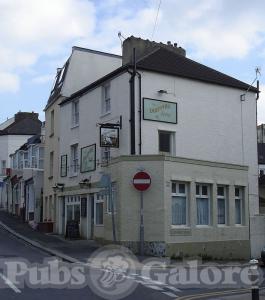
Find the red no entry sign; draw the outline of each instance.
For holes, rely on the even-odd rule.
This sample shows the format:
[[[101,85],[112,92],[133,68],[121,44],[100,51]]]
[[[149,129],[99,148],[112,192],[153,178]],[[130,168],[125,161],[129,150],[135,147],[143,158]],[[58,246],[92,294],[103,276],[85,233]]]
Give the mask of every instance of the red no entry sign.
[[[139,172],[137,173],[136,173],[133,179],[133,184],[136,189],[140,191],[144,191],[148,189],[150,187],[151,183],[151,178],[149,174],[145,172]]]

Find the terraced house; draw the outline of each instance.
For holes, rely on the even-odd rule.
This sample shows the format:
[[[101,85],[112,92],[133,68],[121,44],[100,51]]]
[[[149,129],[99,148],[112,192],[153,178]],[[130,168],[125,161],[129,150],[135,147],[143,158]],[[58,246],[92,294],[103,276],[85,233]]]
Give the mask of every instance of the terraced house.
[[[121,57],[116,55],[91,50],[78,47],[73,47],[72,52],[69,58],[66,62],[63,67],[57,69],[57,71],[54,82],[45,110],[46,129],[45,134],[45,154],[44,177],[44,200],[43,204],[44,210],[43,215],[45,222],[50,223],[46,226],[49,231],[58,231],[58,224],[59,214],[56,187],[58,182],[60,182],[59,169],[59,155],[60,151],[59,149],[61,132],[63,132],[64,128],[60,129],[60,114],[59,103],[64,99],[71,96],[71,94],[103,76],[121,65]],[[78,110],[78,105],[75,109]]]
[[[58,172],[56,190],[58,232],[65,235],[68,221],[77,221],[81,236],[88,239],[97,239],[108,243],[115,239],[137,251],[139,245],[140,193],[133,187],[132,178],[141,169],[151,176],[151,186],[144,194],[143,203],[145,252],[157,255],[171,255],[179,257],[195,255],[208,256],[215,258],[247,258],[258,255],[264,243],[264,234],[260,230],[264,224],[264,217],[259,215],[256,117],[256,100],[258,96],[258,89],[187,58],[185,50],[177,45],[157,43],[132,37],[123,41],[122,65],[70,95],[59,100],[57,124],[60,128]],[[49,124],[55,124],[52,120],[48,119]],[[92,68],[87,67],[88,74]]]

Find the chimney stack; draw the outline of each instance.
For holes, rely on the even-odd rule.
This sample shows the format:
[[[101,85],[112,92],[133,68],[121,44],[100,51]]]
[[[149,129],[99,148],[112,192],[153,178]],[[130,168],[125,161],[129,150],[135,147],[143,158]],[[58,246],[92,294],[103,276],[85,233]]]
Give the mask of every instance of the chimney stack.
[[[23,112],[19,111],[19,112],[15,114],[15,121],[17,121],[25,119],[29,119],[38,120],[39,113],[38,115],[38,113],[30,112]]]
[[[130,37],[123,41],[122,58],[122,64],[124,65],[128,63],[132,63],[133,61],[133,50],[135,47],[136,51],[136,60],[150,53],[159,48],[164,48],[174,52],[175,53],[179,55],[186,56],[186,51],[182,48],[177,46],[177,43],[172,44],[171,41],[168,41],[167,44],[159,43],[152,41],[148,40],[144,40],[140,38],[136,38],[133,36]]]

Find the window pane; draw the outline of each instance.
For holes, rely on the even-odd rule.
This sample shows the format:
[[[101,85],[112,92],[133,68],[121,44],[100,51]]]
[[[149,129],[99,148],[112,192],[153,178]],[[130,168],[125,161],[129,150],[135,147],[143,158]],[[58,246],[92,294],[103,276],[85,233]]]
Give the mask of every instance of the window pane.
[[[108,84],[107,87],[106,85],[104,89],[105,95],[105,99],[106,99],[110,98],[110,87]]]
[[[218,186],[217,189],[217,195],[222,196],[224,196],[224,187]]]
[[[96,224],[98,225],[102,225],[103,223],[103,202],[99,202],[101,203],[96,203]]]
[[[239,188],[235,188],[235,196],[238,197],[239,197],[240,191],[239,193]]]
[[[202,188],[202,195],[208,195],[208,186],[203,185]]]
[[[110,99],[106,99],[105,102],[105,108],[106,112],[109,112],[111,108],[111,106]]]
[[[208,225],[209,223],[209,212],[208,199],[206,198],[197,198],[197,224],[200,225]]]
[[[225,199],[218,199],[218,224],[225,224]]]
[[[196,185],[196,195],[200,195],[200,186],[198,185]]]
[[[79,222],[78,223],[80,222],[80,205],[74,205],[74,220]]]
[[[185,184],[179,184],[179,193],[181,194],[185,194]]]
[[[237,224],[241,224],[242,220],[241,222],[242,219],[241,214],[241,200],[239,199],[235,199],[235,223]]]
[[[72,205],[68,205],[66,206],[67,208],[67,221],[72,221],[73,207]]]
[[[175,225],[186,225],[186,197],[172,197],[172,224]]]
[[[176,193],[176,183],[172,182],[172,193]]]
[[[170,135],[172,134],[164,132],[160,132],[159,135],[159,151],[162,152],[170,152]]]

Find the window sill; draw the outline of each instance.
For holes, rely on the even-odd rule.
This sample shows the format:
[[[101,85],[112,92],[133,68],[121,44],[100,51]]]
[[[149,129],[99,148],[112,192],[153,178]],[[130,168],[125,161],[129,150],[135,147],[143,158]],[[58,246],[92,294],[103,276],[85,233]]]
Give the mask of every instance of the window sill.
[[[94,224],[95,227],[104,227],[104,224]]]
[[[190,229],[190,226],[188,225],[175,225],[171,224],[171,228],[174,229]]]
[[[171,225],[170,234],[170,236],[190,236],[192,235],[191,228],[187,226],[180,227],[175,225]]]
[[[49,180],[53,179],[53,176],[49,176],[48,178]]]
[[[101,118],[103,118],[111,114],[111,111],[103,113],[102,113],[100,117]]]
[[[76,125],[73,125],[72,124],[71,129],[75,129],[75,128],[79,127],[79,124],[74,124]]]
[[[76,174],[73,174],[69,175],[69,178],[73,178],[78,176],[77,172]]]
[[[209,224],[207,225],[196,225],[196,228],[209,228],[213,226]]]

